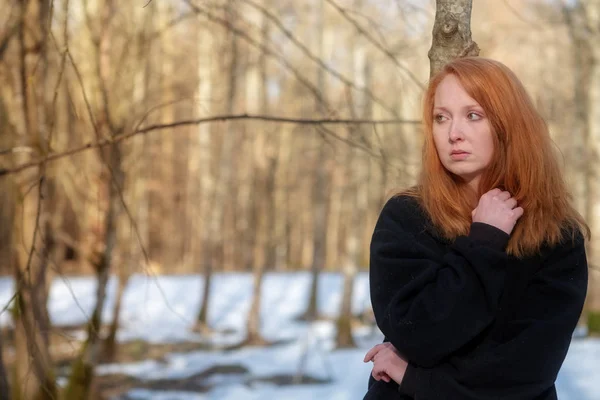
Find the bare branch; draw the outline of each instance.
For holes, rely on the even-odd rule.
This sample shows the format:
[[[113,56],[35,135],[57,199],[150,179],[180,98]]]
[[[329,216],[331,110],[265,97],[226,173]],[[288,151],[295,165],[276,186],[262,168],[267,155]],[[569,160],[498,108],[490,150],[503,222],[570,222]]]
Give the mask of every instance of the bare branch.
[[[425,87],[417,77],[406,66],[402,65],[390,51],[386,49],[354,19],[353,19],[345,9],[338,5],[335,1],[331,0],[325,0],[333,7],[346,19],[356,28],[358,32],[362,35],[378,49],[384,53],[396,66],[406,73],[415,84],[421,89],[425,89]]]
[[[184,120],[166,124],[159,124],[153,125],[127,133],[114,136],[110,138],[104,138],[97,141],[88,143],[81,146],[58,153],[50,154],[43,159],[23,164],[12,168],[0,169],[0,177],[6,175],[16,173],[38,166],[45,162],[49,162],[76,154],[90,149],[94,149],[102,147],[125,140],[140,134],[145,134],[149,132],[183,126],[187,126],[213,122],[221,122],[229,120],[258,120],[279,123],[287,123],[309,125],[350,124],[367,124],[371,125],[392,124],[420,124],[420,121],[412,120],[393,119],[387,120],[363,120],[341,119],[309,119],[291,118],[271,116],[242,114],[240,115],[223,115],[190,120]]]
[[[243,30],[236,27],[231,22],[212,13],[206,9],[204,9],[192,3],[191,0],[183,0],[197,13],[203,15],[208,19],[213,22],[223,26],[231,32],[247,41],[250,44],[254,46],[279,63],[280,63],[290,72],[307,88],[312,92],[318,102],[322,104],[327,104],[320,90],[307,79],[294,65],[271,49],[265,44],[259,42],[250,36]]]
[[[354,89],[362,92],[393,115],[397,115],[397,111],[385,104],[385,102],[374,94],[368,87],[356,85],[352,80],[344,76],[339,72],[327,65],[323,60],[316,56],[285,27],[279,18],[270,12],[264,7],[251,0],[242,0],[256,9],[260,11],[279,28],[282,33],[293,43],[311,60],[316,63],[327,72],[348,86]]]

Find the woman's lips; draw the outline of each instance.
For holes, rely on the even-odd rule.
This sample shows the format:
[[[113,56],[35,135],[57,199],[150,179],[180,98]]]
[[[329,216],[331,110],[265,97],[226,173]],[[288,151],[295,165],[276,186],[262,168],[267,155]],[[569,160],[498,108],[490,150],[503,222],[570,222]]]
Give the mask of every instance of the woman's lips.
[[[454,160],[463,160],[467,158],[470,154],[470,153],[462,151],[453,151],[450,156]]]

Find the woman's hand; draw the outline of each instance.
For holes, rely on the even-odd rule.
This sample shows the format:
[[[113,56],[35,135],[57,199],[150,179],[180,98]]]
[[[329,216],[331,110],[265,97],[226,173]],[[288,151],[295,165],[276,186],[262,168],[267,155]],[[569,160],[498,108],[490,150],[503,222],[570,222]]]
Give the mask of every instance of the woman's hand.
[[[405,374],[408,364],[400,355],[392,344],[388,342],[377,345],[367,352],[363,361],[366,362],[372,361],[374,363],[372,373],[373,378],[378,381],[383,380],[386,382],[390,382],[390,380],[394,380],[397,384],[401,384]]]
[[[510,193],[496,188],[482,195],[477,206],[472,213],[472,218],[473,222],[479,222],[491,225],[505,232],[510,235],[518,219],[522,216],[524,212],[523,208],[517,206],[517,201],[512,197]]]

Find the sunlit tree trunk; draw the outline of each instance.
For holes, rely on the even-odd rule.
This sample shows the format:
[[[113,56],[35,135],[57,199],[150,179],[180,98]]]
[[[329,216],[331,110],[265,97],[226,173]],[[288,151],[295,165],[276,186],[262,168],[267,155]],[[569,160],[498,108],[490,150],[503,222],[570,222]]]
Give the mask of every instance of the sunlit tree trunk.
[[[117,288],[112,317],[101,353],[101,361],[106,362],[114,361],[117,351],[117,334],[119,330],[123,296],[133,270],[139,265],[147,267],[143,252],[147,250],[149,234],[148,207],[148,195],[146,188],[148,181],[148,168],[150,163],[154,162],[149,155],[149,140],[145,135],[134,139],[129,157],[134,160],[134,167],[127,175],[125,185],[128,189],[128,201],[139,235],[139,239],[131,226],[131,221],[122,221],[118,227],[119,234],[118,239],[124,241],[119,246],[123,256],[123,261],[116,270]],[[152,44],[147,37],[151,30],[155,13],[155,4],[151,4],[140,12],[134,13],[133,21],[139,21],[142,25],[140,42],[136,43],[137,59],[139,63],[139,67],[134,76],[135,83],[132,92],[132,103],[134,107],[146,111],[149,107],[148,99],[152,67],[151,52]]]
[[[355,278],[360,266],[361,258],[363,225],[365,220],[369,200],[367,191],[362,188],[363,183],[368,181],[368,169],[366,165],[369,160],[365,160],[364,154],[353,148],[348,148],[348,159],[346,163],[349,184],[345,195],[349,200],[348,214],[347,218],[348,222],[345,239],[344,260],[342,266],[343,278],[343,288],[341,306],[337,324],[337,330],[336,343],[338,348],[347,348],[356,346],[352,333],[352,303]],[[355,38],[350,45],[353,57],[353,70],[354,80],[362,86],[370,88],[370,67],[366,49],[361,43],[359,38]],[[361,93],[356,95],[356,104],[349,104],[354,118],[360,117],[367,119],[372,118],[371,103],[367,97]],[[365,127],[358,126],[349,130],[349,137],[355,142],[360,142],[360,136],[365,135]],[[355,8],[360,9],[362,1],[358,0],[355,4]]]
[[[232,212],[234,197],[229,190],[232,184],[232,161],[235,142],[238,137],[233,128],[231,122],[225,121],[223,128],[219,127],[220,133],[219,141],[214,146],[207,139],[213,140],[216,136],[212,135],[202,135],[200,147],[218,149],[217,158],[208,153],[209,163],[214,171],[202,187],[209,188],[204,195],[207,196],[202,215],[203,229],[205,236],[203,255],[204,275],[204,287],[201,306],[197,321],[198,328],[208,327],[207,323],[212,277],[215,262],[225,262],[224,250],[225,242],[230,237],[231,231],[226,235],[224,231],[226,227],[225,214],[226,210]],[[238,39],[236,35],[230,32],[226,35],[228,40],[227,79],[224,114],[232,114],[237,96]],[[228,0],[225,14],[229,21],[235,22],[235,12],[236,0]],[[227,228],[231,229],[231,218],[229,221]],[[207,47],[206,51],[213,51]]]
[[[477,45],[471,38],[471,33],[470,22],[472,6],[472,0],[436,0],[436,12],[435,21],[433,29],[433,39],[431,48],[429,52],[430,64],[430,75],[432,76],[438,72],[444,65],[453,59],[466,56],[475,56],[479,55],[479,49]]]
[[[19,176],[19,187],[18,192],[21,197],[15,211],[15,231],[13,244],[16,252],[14,274],[16,289],[16,303],[13,309],[13,316],[15,323],[15,343],[16,351],[15,374],[13,381],[13,399],[50,399],[56,397],[57,390],[49,346],[50,321],[47,310],[49,283],[47,279],[47,271],[50,251],[48,210],[46,170],[43,166]],[[45,117],[46,106],[45,101],[47,58],[46,54],[47,20],[50,3],[44,0],[21,1],[20,8],[21,23],[18,35],[20,58],[20,78],[22,113],[24,121],[24,141],[42,155],[48,152],[48,134]],[[18,161],[26,161],[26,155]]]
[[[313,212],[313,242],[311,270],[312,275],[308,308],[304,316],[307,319],[311,320],[316,318],[318,313],[318,290],[319,274],[325,266],[326,256],[326,249],[328,218],[328,199],[327,195],[328,185],[327,148],[322,142],[319,147],[315,167],[315,182],[312,190]],[[324,59],[325,50],[324,47],[324,35],[325,13],[324,0],[317,0],[319,5],[317,10],[316,38],[318,49],[318,58]],[[325,72],[319,65],[317,72],[317,87],[323,98],[326,92],[325,83]],[[325,105],[321,99],[317,99],[316,108],[316,115],[323,116],[325,113]],[[320,139],[317,134],[318,141]]]
[[[266,343],[261,334],[260,330],[261,322],[260,313],[264,272],[268,258],[270,231],[272,225],[270,208],[274,207],[272,200],[272,193],[275,189],[268,184],[275,173],[270,162],[272,145],[268,127],[262,125],[252,132],[254,138],[253,159],[254,181],[252,186],[253,208],[250,228],[254,239],[253,255],[253,295],[248,320],[246,344],[259,345]],[[259,113],[265,115],[269,114],[267,91],[267,62],[263,52],[258,58],[258,62],[248,68],[246,81],[247,89],[246,99],[247,103],[246,108],[250,114]],[[269,38],[269,28],[268,21],[262,11],[258,20],[261,27],[262,41],[267,44]],[[270,0],[262,0],[261,5],[268,9],[270,8]]]
[[[121,201],[124,179],[122,168],[122,157],[120,144],[116,143],[104,150],[100,149],[100,156],[104,163],[103,180],[107,186],[108,202],[103,230],[104,247],[103,251],[92,254],[91,262],[94,267],[97,280],[95,303],[92,315],[87,323],[87,338],[72,365],[71,374],[65,390],[66,398],[88,399],[91,395],[95,368],[100,359],[100,353],[102,345],[100,334],[104,305],[106,301],[106,290],[117,241],[117,223],[121,208]],[[110,27],[115,11],[116,4],[111,0],[104,0],[97,3],[100,17],[99,28],[95,50],[95,76],[101,94],[96,128],[99,132],[114,136],[118,134],[114,110],[109,93],[114,74],[111,52],[113,36]]]
[[[120,169],[121,157],[118,145],[112,145],[109,154],[109,162],[114,174],[110,181],[109,196],[110,201],[105,221],[105,248],[103,254],[97,254],[97,258],[93,262],[97,279],[96,302],[92,315],[87,324],[87,339],[84,343],[79,355],[73,363],[70,378],[65,391],[65,399],[86,399],[90,398],[95,368],[100,359],[101,341],[100,335],[101,325],[101,320],[104,304],[106,300],[106,291],[114,249],[116,245],[116,229],[117,211],[121,205],[118,192],[122,187],[123,175]]]

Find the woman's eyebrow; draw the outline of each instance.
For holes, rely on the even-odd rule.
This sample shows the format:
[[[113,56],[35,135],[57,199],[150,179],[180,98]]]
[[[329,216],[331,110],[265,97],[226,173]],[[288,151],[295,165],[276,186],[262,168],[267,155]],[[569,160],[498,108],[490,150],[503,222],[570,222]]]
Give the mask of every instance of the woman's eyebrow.
[[[468,104],[470,105],[463,106],[462,109],[474,109],[472,108],[482,109],[482,107],[476,104]],[[447,107],[441,106],[434,106],[434,110],[441,110],[449,112],[449,110]]]

